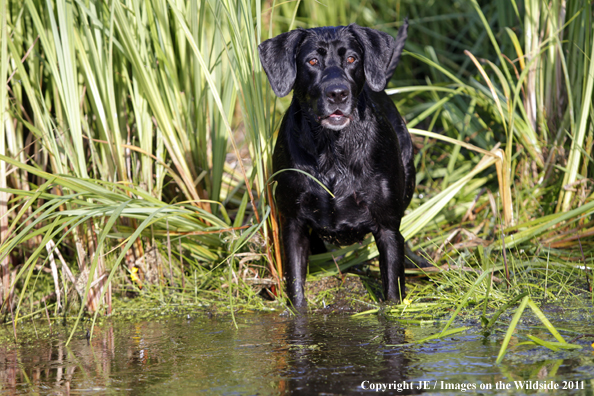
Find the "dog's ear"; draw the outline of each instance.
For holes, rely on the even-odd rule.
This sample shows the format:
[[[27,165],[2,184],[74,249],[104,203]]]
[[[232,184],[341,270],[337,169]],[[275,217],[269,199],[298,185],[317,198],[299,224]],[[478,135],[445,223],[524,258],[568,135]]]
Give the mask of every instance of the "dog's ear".
[[[391,59],[388,66],[386,73],[386,86],[393,74],[400,59],[400,57],[404,48],[405,42],[407,38],[408,22],[408,18],[406,17],[398,31],[398,33],[394,43],[395,44]]]
[[[400,27],[396,41],[389,34],[369,28],[364,28],[354,24],[348,26],[359,43],[364,53],[364,71],[366,80],[369,87],[374,91],[378,92],[384,89],[394,72],[400,58],[407,37],[408,22],[405,18],[403,25]]]
[[[296,57],[298,48],[304,36],[305,32],[301,29],[297,29],[274,37],[263,42],[258,46],[260,61],[267,75],[272,88],[275,93],[278,97],[283,97],[289,94],[293,87],[296,77],[297,72]]]

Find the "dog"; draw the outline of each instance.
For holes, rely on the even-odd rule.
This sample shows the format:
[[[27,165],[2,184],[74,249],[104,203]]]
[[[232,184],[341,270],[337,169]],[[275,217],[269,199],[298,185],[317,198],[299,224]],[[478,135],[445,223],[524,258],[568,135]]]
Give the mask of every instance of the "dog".
[[[361,241],[369,233],[373,234],[379,253],[379,263],[385,300],[398,302],[405,296],[404,257],[404,240],[399,230],[404,211],[410,203],[415,186],[415,172],[412,141],[403,119],[384,89],[396,68],[406,40],[408,24],[405,20],[395,39],[388,34],[356,25],[293,30],[262,42],[258,48],[261,63],[275,94],[281,98],[293,91],[292,102],[282,120],[273,154],[273,169],[277,183],[275,194],[280,220],[287,293],[294,307],[300,309],[307,306],[304,290],[309,255],[325,252],[324,240],[336,245],[346,246]],[[331,195],[320,184],[325,185]]]

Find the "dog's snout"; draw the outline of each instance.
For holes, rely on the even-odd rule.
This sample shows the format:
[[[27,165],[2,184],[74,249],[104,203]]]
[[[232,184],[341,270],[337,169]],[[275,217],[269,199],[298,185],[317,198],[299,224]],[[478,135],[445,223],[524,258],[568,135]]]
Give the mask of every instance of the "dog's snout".
[[[327,98],[330,103],[338,104],[346,101],[349,96],[350,92],[349,88],[343,84],[334,84],[329,86],[325,89],[325,93]]]

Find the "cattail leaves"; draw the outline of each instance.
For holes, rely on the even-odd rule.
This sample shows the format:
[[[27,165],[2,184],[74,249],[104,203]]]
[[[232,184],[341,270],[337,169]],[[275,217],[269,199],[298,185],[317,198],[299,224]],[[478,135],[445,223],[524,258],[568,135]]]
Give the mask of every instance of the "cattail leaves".
[[[577,130],[573,135],[572,143],[568,160],[568,165],[563,182],[563,187],[571,185],[578,179],[578,169],[582,156],[582,149],[588,126],[591,122],[592,107],[591,102],[594,89],[594,40],[592,40],[592,46],[589,58],[590,60],[585,79],[586,85],[581,102],[582,104],[577,125]],[[561,210],[565,211],[570,210],[573,196],[573,192],[569,189],[564,188],[561,192],[559,200],[561,203]]]

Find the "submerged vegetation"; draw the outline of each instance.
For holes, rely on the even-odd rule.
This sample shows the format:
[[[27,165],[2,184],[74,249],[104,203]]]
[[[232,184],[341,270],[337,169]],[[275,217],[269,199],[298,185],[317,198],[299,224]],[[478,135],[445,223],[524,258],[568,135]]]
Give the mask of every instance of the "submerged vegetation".
[[[290,102],[274,97],[258,60],[257,43],[292,28],[357,23],[395,34],[405,16],[411,21],[406,51],[388,89],[406,120],[416,145],[417,192],[401,226],[412,252],[434,263],[433,268],[406,272],[430,278],[430,282],[411,279],[406,303],[386,313],[410,320],[448,318],[452,309],[471,308],[490,326],[486,313],[517,306],[537,308],[533,301],[592,304],[592,255],[594,251],[594,208],[592,175],[594,60],[593,5],[582,0],[455,0],[447,2],[334,0],[330,3],[314,1],[182,0],[0,0],[0,265],[1,312],[6,323],[36,315],[77,317],[112,313],[112,300],[141,295],[165,303],[208,305],[218,302],[230,308],[263,308],[269,300],[282,300],[282,267],[271,171],[271,151],[282,114]],[[381,300],[370,282],[377,277],[376,248],[371,237],[362,244],[332,249],[329,253],[311,257],[310,277],[344,274],[353,268],[368,289],[369,305]]]

